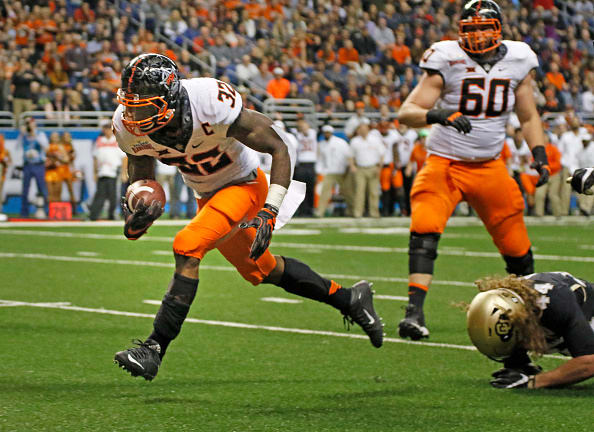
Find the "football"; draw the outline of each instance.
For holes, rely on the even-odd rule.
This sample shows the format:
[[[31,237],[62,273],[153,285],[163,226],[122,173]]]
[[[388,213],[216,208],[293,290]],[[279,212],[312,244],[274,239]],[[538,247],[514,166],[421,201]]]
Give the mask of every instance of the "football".
[[[133,183],[127,188],[126,195],[126,202],[130,211],[134,211],[138,203],[142,198],[147,206],[153,202],[157,200],[160,204],[162,209],[164,209],[166,202],[166,198],[164,189],[157,181],[149,179],[142,179]]]

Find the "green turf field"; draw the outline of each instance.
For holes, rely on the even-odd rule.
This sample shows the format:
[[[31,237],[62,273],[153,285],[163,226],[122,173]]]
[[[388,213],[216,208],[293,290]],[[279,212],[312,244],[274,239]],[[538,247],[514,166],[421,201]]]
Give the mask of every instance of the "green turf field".
[[[180,337],[173,342],[154,382],[131,377],[111,363],[115,352],[131,346],[131,338],[144,338],[150,333],[152,318],[172,274],[171,240],[181,225],[172,226],[157,222],[143,239],[133,243],[121,237],[121,226],[1,225],[0,238],[0,431],[310,431],[591,431],[594,414],[594,379],[568,389],[529,391],[492,389],[487,378],[499,365],[470,350],[463,313],[451,303],[470,300],[476,292],[471,281],[489,274],[503,274],[504,266],[482,225],[458,226],[455,219],[441,240],[435,278],[425,306],[431,343],[403,343],[395,334],[406,294],[408,230],[402,219],[341,222],[340,227],[301,219],[274,235],[272,252],[301,259],[320,272],[347,286],[363,278],[375,282],[377,312],[383,317],[388,337],[382,349],[374,349],[358,327],[347,331],[338,312],[324,304],[306,300],[296,303],[280,303],[278,299],[300,300],[272,285],[253,287],[242,279],[215,250],[202,262],[199,292]],[[594,281],[594,223],[578,219],[562,224],[530,224],[529,230],[534,246],[537,271],[563,270]],[[546,357],[538,362],[549,370],[564,360]]]

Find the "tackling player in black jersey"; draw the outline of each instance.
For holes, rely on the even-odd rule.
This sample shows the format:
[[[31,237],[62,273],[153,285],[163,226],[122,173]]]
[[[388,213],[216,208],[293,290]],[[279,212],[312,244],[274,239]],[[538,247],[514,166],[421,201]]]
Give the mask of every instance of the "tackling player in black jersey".
[[[548,272],[519,277],[512,275],[501,278],[486,278],[476,282],[481,292],[473,300],[468,308],[467,322],[470,339],[480,352],[494,360],[503,362],[504,368],[493,373],[492,386],[499,388],[538,388],[563,386],[583,381],[594,376],[594,285],[564,272]],[[545,372],[531,362],[528,352],[537,355],[558,352],[573,357],[555,369]]]

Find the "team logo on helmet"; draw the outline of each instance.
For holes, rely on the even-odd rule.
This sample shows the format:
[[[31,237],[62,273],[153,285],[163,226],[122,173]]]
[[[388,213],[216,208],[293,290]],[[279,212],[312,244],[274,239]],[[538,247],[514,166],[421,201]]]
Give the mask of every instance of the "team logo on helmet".
[[[496,335],[500,337],[501,341],[505,342],[510,340],[513,335],[513,326],[509,317],[505,314],[500,314],[498,320],[495,324],[494,328]]]
[[[142,54],[131,60],[122,73],[122,85],[117,94],[118,103],[125,107],[122,117],[122,122],[128,131],[137,136],[143,136],[151,133],[167,125],[174,117],[175,109],[170,107],[176,103],[180,89],[179,70],[175,62],[165,56],[157,54]]]

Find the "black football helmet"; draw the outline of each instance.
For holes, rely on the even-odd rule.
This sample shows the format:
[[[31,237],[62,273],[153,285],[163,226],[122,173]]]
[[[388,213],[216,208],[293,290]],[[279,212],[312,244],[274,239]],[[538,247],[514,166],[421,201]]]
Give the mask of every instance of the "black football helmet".
[[[180,92],[179,70],[175,62],[164,55],[150,53],[139,55],[130,61],[123,71],[121,78],[122,82],[117,94],[118,103],[125,107],[122,117],[122,122],[128,131],[137,136],[147,135],[165,126],[173,119],[176,105]]]
[[[459,43],[462,49],[472,55],[482,55],[495,49],[501,45],[502,16],[500,8],[494,0],[469,0],[464,5],[460,16],[459,27]]]

